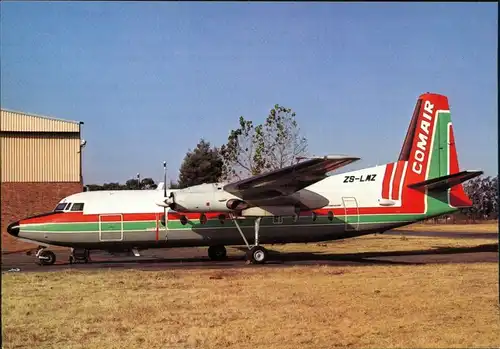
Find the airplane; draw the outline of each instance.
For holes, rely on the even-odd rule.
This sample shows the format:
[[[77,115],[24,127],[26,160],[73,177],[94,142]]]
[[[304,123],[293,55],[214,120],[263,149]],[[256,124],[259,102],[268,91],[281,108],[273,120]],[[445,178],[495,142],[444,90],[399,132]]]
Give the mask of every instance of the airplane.
[[[208,183],[181,189],[170,190],[164,185],[162,189],[82,192],[63,198],[51,212],[25,218],[10,224],[7,230],[14,237],[39,245],[35,254],[38,265],[53,265],[56,260],[55,254],[46,248],[51,245],[71,248],[70,263],[89,263],[91,250],[102,250],[115,254],[140,255],[140,251],[148,249],[207,246],[210,260],[224,260],[227,256],[226,245],[245,245],[247,263],[262,264],[268,260],[268,250],[260,244],[302,243],[328,241],[384,232],[391,229],[453,212],[473,204],[465,192],[462,183],[482,174],[482,171],[460,171],[448,99],[445,95],[424,92],[418,99],[398,159],[391,163],[333,175],[329,173],[361,159],[353,156],[339,155],[306,158],[293,165],[245,179],[226,183]]]

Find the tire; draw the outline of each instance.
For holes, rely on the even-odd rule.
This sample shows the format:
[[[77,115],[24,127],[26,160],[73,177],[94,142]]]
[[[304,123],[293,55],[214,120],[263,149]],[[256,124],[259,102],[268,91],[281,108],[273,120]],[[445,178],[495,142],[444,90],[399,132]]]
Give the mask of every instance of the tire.
[[[268,257],[268,252],[264,247],[260,246],[254,246],[248,253],[249,260],[253,263],[256,264],[263,264],[267,261]]]
[[[210,259],[216,261],[225,260],[227,257],[227,252],[225,247],[220,245],[218,246],[210,246],[208,249],[208,255]]]
[[[56,256],[53,252],[48,250],[45,250],[40,252],[39,257],[43,257],[41,258],[39,258],[39,264],[42,265],[52,265],[54,264],[56,260]]]

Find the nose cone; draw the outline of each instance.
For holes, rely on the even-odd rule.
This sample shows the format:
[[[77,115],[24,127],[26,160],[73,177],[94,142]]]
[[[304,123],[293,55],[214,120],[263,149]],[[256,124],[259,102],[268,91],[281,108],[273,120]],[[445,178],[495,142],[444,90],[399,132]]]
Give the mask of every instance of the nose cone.
[[[7,228],[8,235],[9,234],[13,236],[16,237],[19,235],[19,221],[18,221],[11,223]]]

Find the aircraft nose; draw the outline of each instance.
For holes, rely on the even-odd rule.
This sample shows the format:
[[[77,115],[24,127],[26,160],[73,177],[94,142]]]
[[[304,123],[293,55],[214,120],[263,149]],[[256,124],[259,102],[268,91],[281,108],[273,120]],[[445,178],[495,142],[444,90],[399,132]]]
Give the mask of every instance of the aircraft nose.
[[[8,234],[13,235],[11,236],[17,237],[19,233],[19,221],[18,221],[11,223],[7,228],[7,230]]]

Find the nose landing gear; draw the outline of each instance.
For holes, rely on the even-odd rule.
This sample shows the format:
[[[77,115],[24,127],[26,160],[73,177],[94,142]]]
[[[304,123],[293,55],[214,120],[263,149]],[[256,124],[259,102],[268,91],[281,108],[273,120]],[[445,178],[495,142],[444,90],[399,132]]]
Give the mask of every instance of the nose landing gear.
[[[35,257],[39,260],[36,262],[40,265],[52,265],[54,264],[56,260],[56,256],[52,251],[44,249],[45,248],[39,248],[36,253]]]

